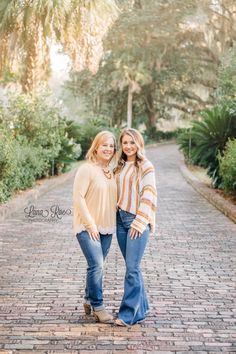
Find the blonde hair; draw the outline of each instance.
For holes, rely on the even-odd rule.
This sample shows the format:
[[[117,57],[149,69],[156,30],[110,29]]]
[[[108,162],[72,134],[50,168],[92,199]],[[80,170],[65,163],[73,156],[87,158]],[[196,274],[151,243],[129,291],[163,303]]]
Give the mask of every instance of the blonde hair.
[[[100,144],[105,140],[109,138],[112,138],[114,142],[114,153],[112,157],[109,162],[112,160],[115,155],[116,151],[116,141],[115,137],[112,132],[106,131],[102,131],[98,133],[93,140],[91,145],[86,155],[86,159],[92,162],[96,162],[97,160],[97,150]]]
[[[126,160],[127,162],[127,157],[125,153],[123,152],[122,147],[122,142],[123,138],[125,135],[129,135],[134,141],[137,147],[136,159],[135,160],[135,165],[139,171],[140,164],[146,159],[145,155],[144,144],[144,140],[141,134],[138,130],[131,128],[127,128],[122,131],[119,138],[119,142],[118,161],[117,166],[115,169],[115,173],[121,172],[119,171],[124,167]]]

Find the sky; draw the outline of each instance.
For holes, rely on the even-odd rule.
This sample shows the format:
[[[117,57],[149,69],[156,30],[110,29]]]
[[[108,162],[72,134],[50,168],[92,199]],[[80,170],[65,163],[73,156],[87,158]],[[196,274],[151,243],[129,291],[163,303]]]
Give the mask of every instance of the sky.
[[[66,55],[62,52],[62,47],[59,45],[55,45],[55,44],[51,46],[50,51],[51,70],[52,70],[50,79],[49,80],[49,85],[54,94],[58,97],[59,97],[61,90],[61,86],[65,80],[69,79],[69,73],[71,66],[71,62],[68,56]]]

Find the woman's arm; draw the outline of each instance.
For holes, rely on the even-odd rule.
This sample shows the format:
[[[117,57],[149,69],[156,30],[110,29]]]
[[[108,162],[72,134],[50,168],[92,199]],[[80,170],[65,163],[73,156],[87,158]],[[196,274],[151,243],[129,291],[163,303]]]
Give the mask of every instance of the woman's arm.
[[[157,193],[156,189],[155,172],[154,168],[150,161],[147,160],[144,164],[142,171],[140,183],[140,200],[138,210],[135,218],[131,225],[132,228],[136,230],[141,234],[142,234],[152,219],[153,213],[157,212],[156,211]]]
[[[75,208],[79,213],[79,215],[82,221],[82,223],[91,236],[97,238],[96,236],[98,233],[97,227],[88,209],[85,198],[87,192],[91,183],[91,172],[90,168],[92,168],[86,164],[78,168],[78,170],[75,177],[73,189],[73,197],[74,211],[75,213]]]

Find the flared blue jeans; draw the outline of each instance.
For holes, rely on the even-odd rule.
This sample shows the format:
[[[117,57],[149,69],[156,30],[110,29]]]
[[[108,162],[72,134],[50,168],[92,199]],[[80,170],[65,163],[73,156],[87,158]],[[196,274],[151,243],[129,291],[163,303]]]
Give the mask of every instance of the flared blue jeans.
[[[143,277],[141,272],[140,265],[148,241],[150,230],[149,224],[141,236],[132,240],[130,237],[130,226],[136,215],[134,215],[118,208],[117,215],[117,238],[120,249],[124,259],[125,260],[126,270],[124,282],[124,294],[119,309],[118,318],[123,321],[127,325],[132,325],[144,320],[149,310],[149,306],[144,284]]]

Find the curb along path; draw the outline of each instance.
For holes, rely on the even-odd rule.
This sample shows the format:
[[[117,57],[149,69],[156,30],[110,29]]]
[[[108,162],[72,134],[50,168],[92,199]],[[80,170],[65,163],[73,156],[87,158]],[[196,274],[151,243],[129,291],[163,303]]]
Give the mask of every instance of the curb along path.
[[[209,187],[204,183],[198,180],[191,172],[184,163],[180,166],[180,168],[181,172],[187,181],[191,184],[193,188],[197,191],[203,196],[213,205],[233,221],[236,223],[236,205],[235,205],[227,200],[222,196],[215,191],[214,189]]]
[[[0,205],[0,222],[6,219],[19,209],[30,204],[34,203],[42,196],[51,190],[64,183],[68,180],[74,177],[75,173],[75,170],[73,170],[60,176],[57,176],[36,182],[36,186],[28,190],[22,191],[20,192],[7,203]]]
[[[43,195],[33,202],[37,216],[26,215],[21,208],[6,220],[0,222],[1,248],[0,270],[1,274],[0,333],[0,353],[57,353],[122,353],[178,353],[236,353],[235,291],[235,266],[236,252],[235,241],[236,225],[209,203],[186,182],[179,169],[181,159],[175,144],[148,148],[148,155],[156,167],[159,209],[157,215],[158,231],[151,238],[143,261],[142,268],[151,305],[151,312],[144,324],[134,326],[130,329],[95,323],[92,316],[84,316],[82,308],[83,287],[86,265],[76,240],[72,233],[71,205],[73,176]],[[124,270],[123,262],[115,238],[107,260],[104,283],[105,287],[105,304],[112,313],[117,311],[122,294]],[[59,211],[53,214],[52,206],[58,206]]]

